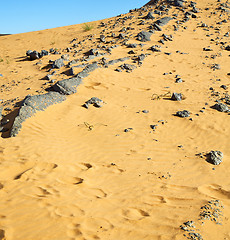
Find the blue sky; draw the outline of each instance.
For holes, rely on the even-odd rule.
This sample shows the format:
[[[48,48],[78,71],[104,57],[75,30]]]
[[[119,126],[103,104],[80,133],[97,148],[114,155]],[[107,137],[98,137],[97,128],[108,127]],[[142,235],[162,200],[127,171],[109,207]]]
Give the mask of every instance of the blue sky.
[[[130,9],[142,7],[149,0],[0,0],[0,34],[7,33],[13,34],[40,30],[57,27],[70,25],[102,19],[118,15],[122,13],[127,13]]]

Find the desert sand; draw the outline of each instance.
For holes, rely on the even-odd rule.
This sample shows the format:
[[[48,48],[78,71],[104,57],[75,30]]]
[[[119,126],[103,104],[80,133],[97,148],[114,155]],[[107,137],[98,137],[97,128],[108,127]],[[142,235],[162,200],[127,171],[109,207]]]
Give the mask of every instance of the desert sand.
[[[151,240],[171,240],[196,239],[215,240],[230,239],[230,123],[229,111],[222,112],[212,108],[218,101],[228,106],[230,53],[226,48],[229,43],[229,4],[212,0],[199,0],[196,5],[197,13],[188,1],[182,8],[163,2],[146,6],[112,18],[87,24],[93,28],[86,32],[82,24],[40,31],[0,37],[0,51],[1,95],[3,110],[3,125],[0,142],[0,240],[7,240]],[[10,137],[10,132],[25,97],[29,94],[33,96],[45,94],[58,81],[71,78],[68,63],[75,59],[79,61],[71,66],[96,62],[100,66],[90,73],[77,88],[77,93],[66,96],[66,100],[37,112],[22,123],[22,127],[15,137]],[[136,37],[139,32],[151,30],[154,22],[164,17],[173,17],[160,31],[153,29],[150,41],[141,42]],[[52,49],[61,54],[51,54],[32,61],[26,55],[26,50],[39,51]],[[211,164],[208,160],[208,153],[213,150],[223,152],[223,161],[218,165]],[[65,65],[59,69],[52,69],[50,62],[60,58],[64,54],[68,54]],[[102,100],[101,107],[96,107],[91,104],[88,109],[82,105],[92,97],[96,97]],[[109,65],[100,63],[126,57],[130,58],[125,61]],[[185,118],[177,117],[176,112],[184,110],[190,111],[190,116]],[[171,97],[173,93],[181,93],[183,97],[182,101],[173,101]],[[136,69],[123,70],[119,67],[124,63],[134,65]],[[92,59],[88,59],[89,49],[97,49],[101,54],[94,54]],[[55,70],[53,81],[47,80],[46,75]],[[137,43],[137,48],[128,48],[129,43]],[[150,11],[155,19],[145,19]],[[182,22],[187,10],[189,20]],[[103,46],[109,47],[119,45],[107,51]],[[75,68],[76,74],[85,68]],[[105,37],[105,41],[99,40],[102,33]],[[162,14],[153,13],[157,8]],[[145,59],[137,59],[143,53]],[[151,50],[152,46],[161,51]],[[167,11],[160,6],[166,6]]]

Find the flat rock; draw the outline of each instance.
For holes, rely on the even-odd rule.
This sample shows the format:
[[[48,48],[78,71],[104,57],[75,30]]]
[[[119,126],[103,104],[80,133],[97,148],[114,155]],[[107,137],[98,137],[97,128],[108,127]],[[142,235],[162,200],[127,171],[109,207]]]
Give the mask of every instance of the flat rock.
[[[151,37],[152,33],[144,31],[141,31],[139,34],[138,32],[137,39],[142,42],[151,41]]]
[[[156,21],[155,23],[160,26],[164,26],[164,25],[168,24],[169,21],[173,19],[170,17],[165,17],[163,18],[162,18]]]
[[[82,78],[78,77],[73,77],[75,78],[66,79],[58,81],[53,87],[54,91],[58,92],[65,95],[69,95],[73,94],[77,92],[77,88],[82,82]]]
[[[65,65],[63,59],[61,58],[56,60],[55,60],[52,65],[52,68],[58,68],[59,69]]]
[[[41,111],[54,104],[59,103],[65,100],[66,98],[65,96],[60,94],[56,92],[50,92],[45,94],[32,96],[28,95],[23,101],[21,107],[17,116],[14,121],[11,131],[10,135],[11,137],[15,137],[19,132],[22,127],[22,123],[28,118],[35,114],[37,111]]]

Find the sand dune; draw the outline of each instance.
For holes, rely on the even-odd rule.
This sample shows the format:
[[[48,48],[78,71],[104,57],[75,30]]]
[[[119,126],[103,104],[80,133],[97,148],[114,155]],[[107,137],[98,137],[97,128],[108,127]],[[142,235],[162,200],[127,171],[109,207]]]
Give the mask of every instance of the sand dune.
[[[212,106],[219,102],[228,104],[229,70],[229,51],[225,49],[229,43],[228,33],[229,27],[229,4],[211,0],[203,1],[198,1],[195,8],[188,3],[184,3],[184,7],[177,7],[172,4],[170,8],[160,9],[166,3],[161,2],[138,9],[124,15],[91,23],[95,27],[86,33],[80,25],[0,37],[0,48],[1,96],[3,108],[3,121],[9,118],[9,123],[3,126],[0,151],[0,240],[46,240],[50,239],[67,240],[87,240],[144,239],[148,240],[189,239],[230,239],[230,187],[229,182],[230,154],[229,133],[230,135],[229,113],[217,111]],[[12,126],[21,108],[23,99],[29,94],[33,96],[53,91],[52,86],[59,81],[73,78],[89,64],[96,61],[99,67],[83,79],[83,83],[77,87],[77,93],[69,96],[61,103],[50,106],[43,111],[38,111],[31,117],[22,122],[22,127],[16,137],[9,137]],[[150,41],[142,42],[135,38],[140,31],[147,31],[157,20],[167,17],[175,17],[158,31],[154,29]],[[27,50],[49,50],[51,47],[61,54],[50,54],[31,62],[25,54]],[[224,157],[221,165],[214,165],[208,162],[206,155],[212,150],[222,152]],[[60,58],[64,54],[68,54],[69,58],[60,69],[52,69],[49,62]],[[94,96],[102,100],[101,107],[96,107],[91,104],[87,110],[83,104]],[[74,59],[79,61],[71,66],[87,64],[77,69],[74,76],[70,76],[68,63]],[[188,110],[191,117],[182,118],[175,116],[177,111]],[[183,100],[179,101],[170,100],[173,92],[183,94]],[[124,70],[120,67],[123,63],[134,65],[136,69]],[[105,63],[125,57],[130,59],[111,65]],[[101,54],[94,54],[92,59],[88,58],[89,49],[96,49]],[[46,75],[55,70],[52,80],[46,80]],[[154,19],[145,19],[149,12],[153,13]],[[137,43],[137,48],[128,48],[129,43]],[[101,35],[105,35],[105,42],[99,39]],[[161,51],[149,50],[153,46]],[[137,57],[145,53],[144,60]],[[189,19],[184,21],[187,10]],[[157,7],[161,14],[154,13]],[[119,37],[120,32],[127,36]]]

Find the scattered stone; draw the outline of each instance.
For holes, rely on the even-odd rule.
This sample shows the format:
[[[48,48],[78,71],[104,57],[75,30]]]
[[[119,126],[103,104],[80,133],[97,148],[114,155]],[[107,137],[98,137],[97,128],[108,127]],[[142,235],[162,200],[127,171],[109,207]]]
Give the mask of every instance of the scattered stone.
[[[32,62],[32,60],[35,60],[41,58],[44,56],[49,54],[48,51],[44,50],[41,50],[40,54],[39,52],[35,51],[28,50],[26,53],[26,54]]]
[[[100,99],[96,97],[92,97],[90,100],[86,101],[84,105],[82,106],[88,109],[91,104],[95,107],[100,108],[103,106],[100,104],[104,102]]]
[[[149,49],[152,50],[154,52],[161,52],[161,50],[156,47],[160,47],[159,46],[155,46],[157,45],[153,46]]]
[[[181,101],[182,99],[182,94],[180,93],[175,93],[175,91],[172,95],[171,100],[177,101]]]
[[[177,78],[175,82],[178,83],[182,83],[184,81],[180,78]]]
[[[147,110],[142,110],[143,113],[149,113],[149,111]]]
[[[128,128],[123,131],[125,132],[129,132],[134,129],[132,128]]]
[[[1,75],[0,73],[0,77],[3,77],[2,73]]]
[[[190,112],[186,110],[182,110],[184,111],[178,111],[176,114],[176,116],[183,118],[189,117],[190,116]]]
[[[217,103],[213,106],[211,107],[221,112],[228,112],[229,110],[228,106],[225,104],[221,103]]]
[[[124,64],[120,66],[122,70],[132,71],[133,70],[137,68],[135,65],[128,64]]]
[[[208,162],[212,164],[217,165],[218,165],[222,162],[223,158],[223,153],[220,151],[210,151],[212,152],[208,153],[207,158],[208,156],[207,161]]]
[[[151,37],[152,33],[144,31],[143,31],[139,33],[138,32],[137,39],[142,42],[151,41]]]
[[[159,125],[155,124],[157,125],[150,125],[150,127],[151,129],[156,130],[156,127]]]

